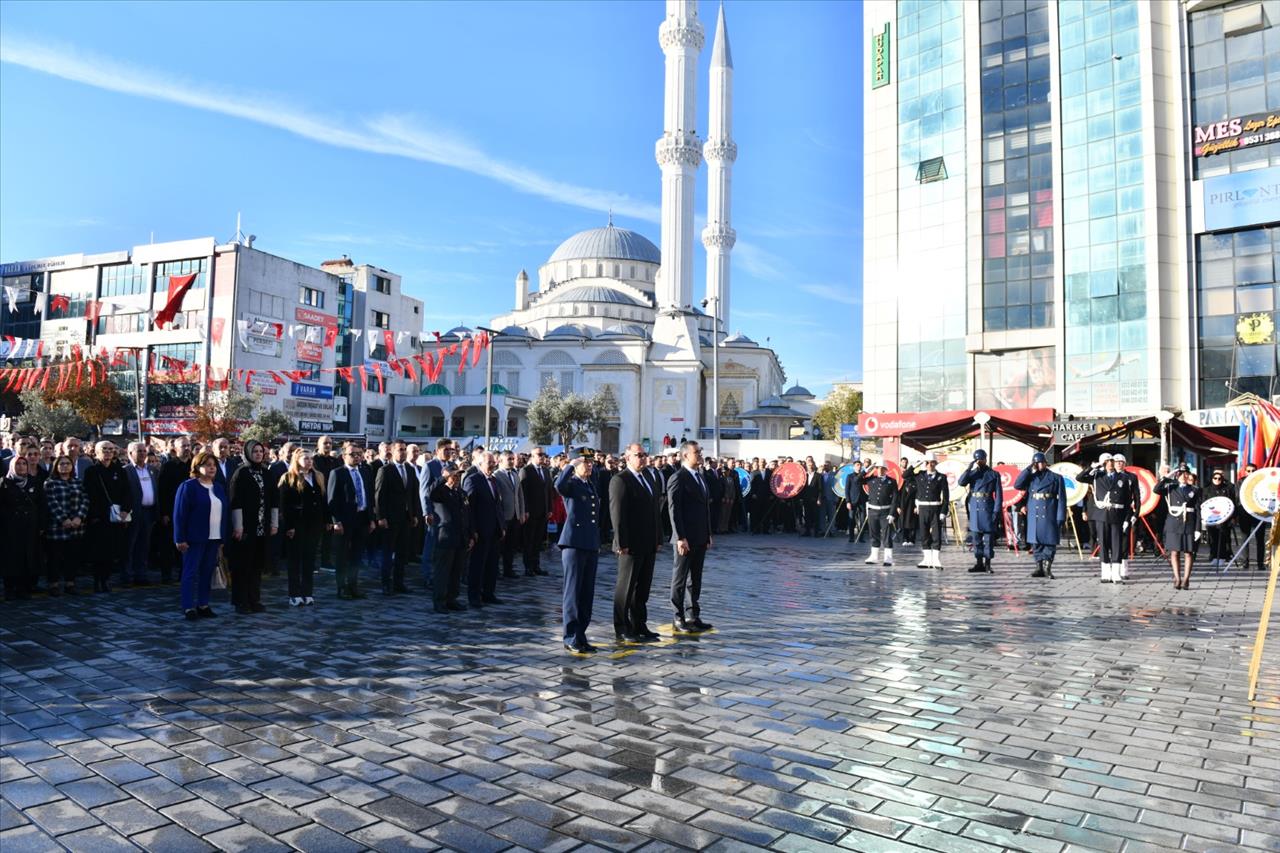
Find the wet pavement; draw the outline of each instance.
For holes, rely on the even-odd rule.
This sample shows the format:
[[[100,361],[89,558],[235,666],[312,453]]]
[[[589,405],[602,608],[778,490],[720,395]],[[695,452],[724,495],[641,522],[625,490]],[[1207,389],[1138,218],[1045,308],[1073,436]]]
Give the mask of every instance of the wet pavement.
[[[747,850],[1280,850],[1280,626],[1274,625],[1257,704],[1245,702],[1246,671],[1264,590],[1262,572],[1199,572],[1189,591],[1177,592],[1156,560],[1137,561],[1125,586],[1100,585],[1095,565],[1062,559],[1051,582],[1031,580],[1026,559],[1002,553],[993,576],[967,574],[968,559],[954,548],[943,553],[948,570],[916,569],[917,549],[898,550],[895,568],[863,565],[867,549],[843,541],[737,535],[724,538],[708,557],[702,615],[716,631],[645,647],[614,647],[611,623],[613,559],[602,559],[592,636],[603,652],[578,658],[559,647],[559,577],[500,581],[502,605],[442,618],[423,594],[336,601],[330,575],[319,577],[316,607],[285,608],[282,578],[269,579],[270,613],[237,617],[217,592],[218,619],[189,623],[179,617],[176,585],[5,605],[0,612],[0,850],[318,850]],[[669,555],[660,562],[651,604],[654,625],[668,623]]]

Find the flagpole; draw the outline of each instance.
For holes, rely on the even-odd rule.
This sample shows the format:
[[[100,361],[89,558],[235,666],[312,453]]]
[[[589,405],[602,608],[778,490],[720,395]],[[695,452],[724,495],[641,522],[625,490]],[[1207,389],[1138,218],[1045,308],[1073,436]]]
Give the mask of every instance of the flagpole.
[[[477,331],[484,332],[489,336],[488,355],[487,359],[484,428],[484,445],[487,450],[490,444],[493,377],[493,341],[503,333],[481,326],[476,326]],[[473,347],[476,342],[473,338]]]

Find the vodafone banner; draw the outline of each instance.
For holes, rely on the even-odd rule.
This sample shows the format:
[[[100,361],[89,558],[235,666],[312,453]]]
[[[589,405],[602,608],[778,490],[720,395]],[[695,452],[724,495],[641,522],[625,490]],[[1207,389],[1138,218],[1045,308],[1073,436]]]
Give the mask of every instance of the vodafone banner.
[[[858,421],[858,432],[861,437],[896,437],[922,429],[973,417],[980,410],[958,410],[910,413],[860,413]],[[1052,408],[1027,408],[1023,409],[991,409],[989,414],[1002,419],[1028,425],[1033,425],[1051,422],[1055,416]]]

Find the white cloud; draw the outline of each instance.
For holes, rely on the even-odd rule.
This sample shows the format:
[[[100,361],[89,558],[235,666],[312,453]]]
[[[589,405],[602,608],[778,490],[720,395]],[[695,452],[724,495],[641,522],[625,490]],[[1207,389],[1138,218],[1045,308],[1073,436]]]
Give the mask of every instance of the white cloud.
[[[618,214],[655,222],[659,219],[658,206],[625,195],[561,182],[519,165],[502,161],[468,142],[439,131],[425,128],[402,116],[380,116],[339,123],[309,113],[294,105],[267,97],[222,90],[67,47],[55,47],[43,39],[19,37],[6,32],[0,35],[0,61],[109,91],[172,103],[225,115],[275,128],[315,142],[370,153],[396,156],[449,167],[491,179],[516,190],[565,204],[602,212],[610,210]]]
[[[841,287],[828,284],[810,284],[796,285],[799,290],[824,299],[849,305],[858,305],[861,301],[859,295],[850,287]]]

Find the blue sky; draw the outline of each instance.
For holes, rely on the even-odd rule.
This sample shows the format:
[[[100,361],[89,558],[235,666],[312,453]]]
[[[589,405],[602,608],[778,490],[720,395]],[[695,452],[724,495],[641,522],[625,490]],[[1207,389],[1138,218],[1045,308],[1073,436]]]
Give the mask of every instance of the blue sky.
[[[569,234],[604,224],[610,207],[616,222],[658,241],[659,173],[652,153],[662,125],[663,61],[656,35],[665,10],[661,0],[626,2],[210,4],[0,3],[0,260],[9,261],[66,253],[116,250],[147,242],[211,235],[231,239],[238,210],[261,249],[312,265],[344,253],[402,274],[407,292],[426,300],[426,330],[479,323],[511,308],[516,271],[536,269]],[[733,256],[731,327],[776,347],[789,376],[820,393],[835,379],[861,377],[861,20],[856,3],[730,1],[726,13],[735,67],[734,136],[738,146],[732,216],[740,239]],[[707,74],[716,5],[704,1],[700,13],[708,33],[699,76],[699,125],[705,129]],[[706,207],[704,167],[695,204],[701,217]],[[699,248],[695,294],[704,292],[703,254]]]

